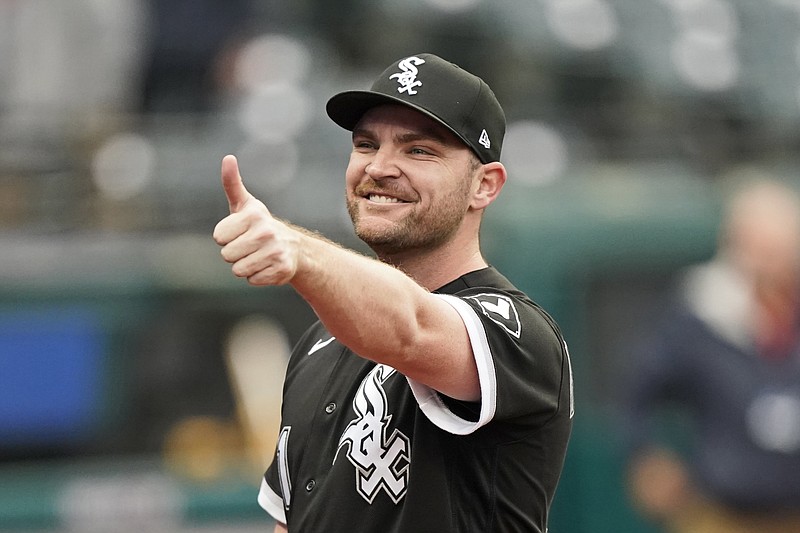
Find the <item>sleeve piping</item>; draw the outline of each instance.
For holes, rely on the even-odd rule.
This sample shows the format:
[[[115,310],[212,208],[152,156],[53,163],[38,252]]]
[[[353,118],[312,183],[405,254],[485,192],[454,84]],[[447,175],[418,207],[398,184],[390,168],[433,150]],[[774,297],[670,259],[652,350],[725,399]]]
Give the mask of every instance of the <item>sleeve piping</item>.
[[[272,518],[281,523],[286,524],[286,517],[282,499],[280,495],[273,491],[271,487],[267,484],[266,480],[262,478],[262,480],[258,496],[258,503]]]
[[[459,298],[451,295],[434,294],[448,303],[458,312],[467,330],[478,371],[481,394],[479,417],[477,421],[466,420],[453,413],[446,405],[437,391],[412,379],[407,380],[420,408],[427,418],[440,428],[453,434],[464,435],[472,433],[492,420],[496,411],[496,389],[497,385],[495,368],[488,341],[482,322],[471,306]]]

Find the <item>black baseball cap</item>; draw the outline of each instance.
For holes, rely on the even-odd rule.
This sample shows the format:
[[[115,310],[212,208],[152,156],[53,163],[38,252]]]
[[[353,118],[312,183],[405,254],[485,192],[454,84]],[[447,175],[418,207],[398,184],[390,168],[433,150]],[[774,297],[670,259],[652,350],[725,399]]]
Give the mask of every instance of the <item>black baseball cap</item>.
[[[378,105],[392,103],[406,105],[434,119],[455,133],[485,163],[499,160],[506,126],[505,115],[492,90],[483,80],[452,63],[432,54],[423,53],[398,60],[388,67],[377,79],[368,91],[348,91],[337,94],[330,98],[326,106],[327,113],[334,122],[345,129],[352,131],[365,112]]]

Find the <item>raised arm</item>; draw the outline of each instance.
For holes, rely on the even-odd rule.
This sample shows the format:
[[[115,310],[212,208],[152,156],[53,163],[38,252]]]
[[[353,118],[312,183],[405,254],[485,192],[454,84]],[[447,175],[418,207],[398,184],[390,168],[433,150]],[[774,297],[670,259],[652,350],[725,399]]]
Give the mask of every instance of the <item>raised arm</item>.
[[[227,155],[222,162],[222,180],[231,213],[216,226],[213,239],[222,247],[222,257],[232,265],[233,273],[255,285],[271,285],[290,284],[309,303],[328,330],[340,341],[362,357],[389,365],[411,378],[454,398],[476,401],[480,395],[477,371],[467,333],[459,314],[445,301],[431,294],[398,269],[343,248],[303,229],[275,219],[264,204],[249,193],[242,182],[236,159]]]

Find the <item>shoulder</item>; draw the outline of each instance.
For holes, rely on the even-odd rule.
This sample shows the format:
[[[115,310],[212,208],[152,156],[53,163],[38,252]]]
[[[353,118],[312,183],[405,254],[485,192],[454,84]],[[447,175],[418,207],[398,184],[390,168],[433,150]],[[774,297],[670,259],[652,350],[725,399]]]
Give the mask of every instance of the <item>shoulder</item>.
[[[520,351],[542,357],[549,353],[555,362],[563,358],[566,350],[566,344],[560,329],[553,317],[521,291],[495,269],[490,267],[466,275],[442,288],[439,294],[458,310],[468,330],[474,328],[483,332],[492,351],[502,348],[502,352],[511,353]]]
[[[456,295],[450,295],[449,298],[458,300],[471,309],[479,320],[491,330],[498,330],[516,339],[522,340],[529,337],[532,332],[536,338],[542,335],[551,337],[555,340],[561,339],[561,332],[554,319],[542,308],[523,295],[490,288],[481,288],[462,292]]]
[[[489,267],[466,275],[442,288],[440,292],[453,303],[454,298],[461,302],[462,307],[468,306],[479,320],[491,330],[496,330],[520,341],[533,339],[544,340],[548,339],[562,343],[563,339],[560,329],[553,317],[539,305],[533,301],[494,268]]]

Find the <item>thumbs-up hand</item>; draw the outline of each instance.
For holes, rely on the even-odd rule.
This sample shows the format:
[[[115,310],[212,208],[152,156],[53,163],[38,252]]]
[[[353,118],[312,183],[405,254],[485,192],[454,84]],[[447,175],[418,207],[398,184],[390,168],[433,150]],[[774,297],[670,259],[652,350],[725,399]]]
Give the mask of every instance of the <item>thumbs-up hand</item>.
[[[213,235],[214,240],[222,247],[221,254],[224,260],[232,265],[232,271],[236,276],[246,278],[252,285],[279,285],[289,282],[297,271],[299,236],[296,231],[280,221],[273,218],[265,204],[253,196],[244,186],[239,170],[237,159],[232,155],[226,155],[222,161],[221,172],[222,184],[229,204],[230,214],[216,225]]]
[[[246,189],[244,185],[240,174],[236,157],[232,155],[226,155],[222,161],[221,175],[223,188],[228,200],[230,213],[232,214],[239,211],[251,198],[255,199]]]

